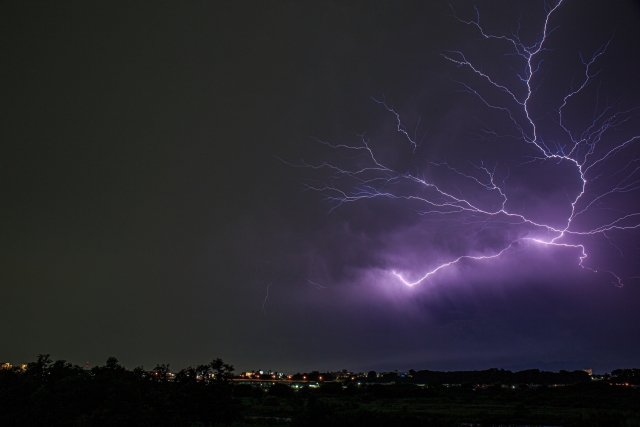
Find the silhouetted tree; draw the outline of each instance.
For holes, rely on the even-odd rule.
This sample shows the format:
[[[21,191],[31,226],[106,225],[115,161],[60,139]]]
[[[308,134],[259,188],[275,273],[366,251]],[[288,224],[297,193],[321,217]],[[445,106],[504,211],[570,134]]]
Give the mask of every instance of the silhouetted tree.
[[[212,361],[209,365],[211,370],[214,372],[216,380],[221,381],[227,381],[231,379],[233,374],[234,368],[233,366],[225,363],[219,358]]]

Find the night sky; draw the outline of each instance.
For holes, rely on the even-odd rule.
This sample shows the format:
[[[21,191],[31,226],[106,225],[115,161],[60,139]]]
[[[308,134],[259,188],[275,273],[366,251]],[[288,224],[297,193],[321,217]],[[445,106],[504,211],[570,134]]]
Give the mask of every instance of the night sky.
[[[32,362],[38,353],[94,366],[115,355],[127,368],[167,363],[175,370],[219,357],[239,368],[283,371],[396,369],[589,368],[600,371],[640,366],[640,155],[640,2],[628,0],[594,1],[565,0],[551,15],[543,50],[533,58],[532,95],[527,98],[525,61],[505,39],[485,39],[476,25],[475,3],[485,35],[518,36],[526,47],[539,42],[545,19],[544,1],[452,1],[453,9],[444,1],[311,1],[73,2],[2,2],[0,13],[2,115],[0,121],[0,362]],[[585,86],[585,63],[601,52],[589,67],[590,83]],[[567,226],[577,197],[567,235],[549,244]],[[587,183],[583,193],[578,166],[580,162]],[[397,112],[409,136],[398,132]],[[459,259],[422,280],[428,271]],[[510,92],[494,87],[480,72]],[[463,55],[478,72],[461,63]]]

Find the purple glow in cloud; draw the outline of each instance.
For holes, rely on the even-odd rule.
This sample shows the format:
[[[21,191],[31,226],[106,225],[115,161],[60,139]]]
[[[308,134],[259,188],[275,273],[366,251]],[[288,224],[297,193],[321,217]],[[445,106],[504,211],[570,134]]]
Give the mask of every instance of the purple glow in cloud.
[[[395,128],[406,142],[407,149],[392,147],[398,151],[391,156],[389,146],[373,141],[361,133],[356,144],[337,144],[316,140],[342,156],[334,162],[300,163],[291,165],[330,173],[321,183],[306,184],[306,188],[322,193],[335,209],[349,203],[375,199],[385,199],[414,210],[421,216],[423,226],[435,233],[446,233],[451,241],[473,242],[450,250],[450,259],[389,265],[389,270],[405,285],[414,286],[464,261],[474,262],[514,256],[529,245],[551,246],[575,252],[577,265],[596,273],[604,273],[618,286],[635,277],[631,269],[613,270],[622,264],[591,254],[594,247],[601,248],[594,253],[617,252],[623,260],[634,240],[633,233],[640,229],[640,207],[635,199],[640,188],[640,132],[628,130],[640,114],[640,108],[626,108],[621,99],[610,101],[600,90],[599,72],[612,39],[606,41],[587,58],[579,56],[582,72],[561,90],[544,83],[555,71],[545,66],[545,58],[561,40],[556,40],[554,19],[565,3],[561,0],[551,7],[545,4],[543,17],[536,37],[521,36],[520,24],[515,34],[493,34],[481,24],[478,9],[472,20],[461,19],[452,7],[453,21],[472,28],[493,54],[500,52],[504,63],[497,68],[459,50],[443,50],[439,55],[463,74],[463,80],[454,80],[458,92],[469,94],[494,116],[490,124],[481,120],[472,142],[476,147],[453,161],[431,159],[428,152],[431,144],[427,135],[418,139],[419,119],[414,132],[402,122],[401,114],[384,98],[373,100],[393,115]]]

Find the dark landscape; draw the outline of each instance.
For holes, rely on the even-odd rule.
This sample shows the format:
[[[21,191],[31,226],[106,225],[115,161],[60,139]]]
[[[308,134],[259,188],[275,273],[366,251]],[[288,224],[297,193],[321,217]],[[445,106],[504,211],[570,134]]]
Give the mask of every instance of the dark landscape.
[[[171,373],[168,365],[158,365],[150,371],[139,368],[127,370],[112,356],[104,365],[88,369],[60,360],[53,362],[48,355],[40,355],[36,361],[19,367],[4,364],[0,372],[0,426],[175,426],[195,427],[214,426],[391,426],[505,426],[528,425],[628,427],[640,425],[640,369],[614,370],[611,374],[591,375],[584,371],[545,372],[537,370],[514,372],[496,369],[452,372],[421,371],[356,374],[352,373],[323,373],[316,371],[288,376],[252,373],[234,374],[233,367],[216,358],[210,363]]]

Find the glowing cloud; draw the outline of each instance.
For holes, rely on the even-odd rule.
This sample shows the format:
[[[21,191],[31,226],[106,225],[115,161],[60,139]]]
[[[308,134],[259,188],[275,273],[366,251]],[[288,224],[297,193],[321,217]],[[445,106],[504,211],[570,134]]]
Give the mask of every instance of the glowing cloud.
[[[545,6],[537,38],[528,44],[518,32],[508,35],[493,34],[481,24],[478,9],[474,20],[461,19],[452,7],[453,21],[473,28],[482,39],[504,55],[505,61],[518,64],[509,79],[485,69],[459,50],[443,50],[439,56],[468,74],[466,81],[455,81],[459,91],[469,94],[495,115],[509,131],[482,124],[476,136],[482,144],[501,139],[513,140],[520,150],[511,154],[506,152],[490,166],[481,157],[456,164],[440,160],[424,160],[426,154],[422,150],[429,142],[406,127],[399,112],[384,98],[374,100],[396,118],[397,130],[408,143],[413,160],[411,173],[384,157],[363,134],[354,145],[316,141],[339,152],[353,153],[351,165],[338,162],[297,163],[290,166],[329,171],[331,183],[306,184],[307,189],[322,193],[335,209],[345,204],[371,199],[386,199],[412,207],[419,206],[418,213],[425,223],[440,227],[444,223],[456,224],[457,230],[473,230],[474,236],[486,230],[514,230],[515,238],[505,238],[502,248],[472,249],[424,271],[391,271],[399,280],[409,286],[420,284],[430,277],[465,260],[480,261],[499,258],[522,245],[532,244],[577,250],[576,264],[594,272],[605,272],[619,287],[628,278],[608,269],[589,257],[588,244],[596,237],[622,253],[611,233],[629,233],[640,229],[640,214],[637,203],[625,203],[625,199],[634,201],[640,188],[640,162],[638,146],[640,133],[618,133],[620,128],[631,125],[640,112],[639,108],[624,109],[621,102],[605,102],[597,86],[598,67],[613,40],[608,40],[587,59],[580,56],[583,73],[562,95],[555,95],[556,103],[550,110],[536,95],[544,85],[543,59],[550,48],[555,28],[551,26],[558,9],[565,6],[561,0],[551,7]],[[545,207],[519,208],[518,185],[510,183],[517,174],[537,168],[547,174],[549,162],[562,169],[566,199],[549,199],[544,191],[533,196],[553,214],[544,214]],[[589,119],[585,124],[572,119],[572,110],[584,108],[584,98],[595,88]],[[425,168],[439,172],[426,174]]]

